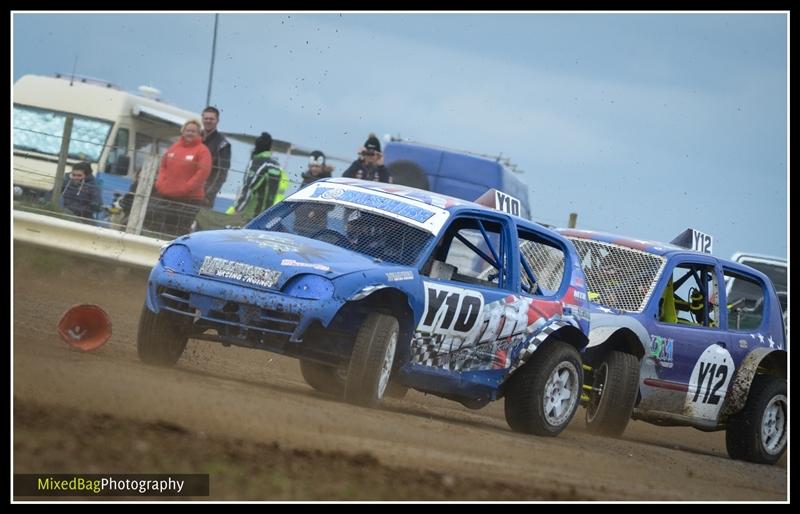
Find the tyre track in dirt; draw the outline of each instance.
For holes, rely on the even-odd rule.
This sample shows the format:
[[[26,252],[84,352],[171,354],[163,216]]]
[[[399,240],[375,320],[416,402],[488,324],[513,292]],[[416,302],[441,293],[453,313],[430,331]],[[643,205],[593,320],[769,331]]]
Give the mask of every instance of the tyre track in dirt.
[[[170,448],[167,434],[159,445],[159,431],[149,432],[147,445],[186,472],[212,469],[212,483],[225,484],[215,497],[262,499],[406,498],[676,500],[783,500],[787,498],[786,457],[775,468],[734,461],[725,454],[724,433],[709,434],[686,428],[663,428],[632,421],[623,439],[601,438],[585,433],[581,409],[569,428],[556,439],[513,434],[505,423],[501,401],[474,412],[455,403],[412,391],[404,400],[390,400],[384,410],[370,410],[345,404],[313,391],[303,381],[296,361],[269,353],[192,341],[176,369],[161,369],[140,364],[134,350],[137,324],[145,289],[146,273],[59,255],[43,255],[27,246],[15,245],[14,282],[14,399],[21,418],[15,421],[15,472],[60,472],[39,467],[42,454],[62,443],[73,450],[71,472],[87,472],[85,467],[102,464],[95,447],[94,460],[86,461],[83,450],[101,437],[92,416],[112,416],[119,437],[101,434],[108,455],[127,455],[119,449],[132,448],[131,427],[174,426],[199,445],[210,440],[223,456],[236,448],[237,459],[219,472]],[[55,325],[62,312],[75,303],[100,304],[112,318],[114,333],[109,343],[94,353],[71,351],[56,335]],[[315,473],[312,459],[301,473],[276,467],[281,476],[291,476],[287,487],[258,487],[264,482],[256,464],[273,444],[283,452],[319,452],[319,469]],[[48,410],[73,412],[82,422],[56,437],[27,413]],[[129,472],[151,472],[133,451],[130,458],[115,461]],[[393,477],[398,482],[385,489],[367,483],[367,474]],[[333,480],[328,470],[331,455],[349,456]],[[335,484],[341,478],[341,486],[318,490],[308,485],[320,481]],[[231,475],[248,485],[231,486]],[[428,476],[427,482],[413,476]]]

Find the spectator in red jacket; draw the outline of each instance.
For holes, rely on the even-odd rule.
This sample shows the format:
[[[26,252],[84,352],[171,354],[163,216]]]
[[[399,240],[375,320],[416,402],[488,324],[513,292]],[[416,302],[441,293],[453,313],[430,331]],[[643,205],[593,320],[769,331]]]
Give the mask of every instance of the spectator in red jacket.
[[[152,206],[145,221],[145,227],[154,231],[177,236],[188,233],[199,209],[204,204],[206,182],[210,174],[212,161],[210,151],[203,143],[201,135],[201,123],[196,120],[190,120],[183,125],[181,138],[167,150],[162,159],[155,185],[155,190],[151,198]]]

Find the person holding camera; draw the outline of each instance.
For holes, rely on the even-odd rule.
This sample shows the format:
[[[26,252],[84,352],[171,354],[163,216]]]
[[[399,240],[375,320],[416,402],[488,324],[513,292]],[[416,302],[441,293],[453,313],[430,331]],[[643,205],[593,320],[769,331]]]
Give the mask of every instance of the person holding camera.
[[[370,134],[364,145],[359,152],[359,158],[352,163],[344,172],[342,177],[390,183],[393,182],[391,175],[383,163],[383,156],[379,139],[374,134]]]

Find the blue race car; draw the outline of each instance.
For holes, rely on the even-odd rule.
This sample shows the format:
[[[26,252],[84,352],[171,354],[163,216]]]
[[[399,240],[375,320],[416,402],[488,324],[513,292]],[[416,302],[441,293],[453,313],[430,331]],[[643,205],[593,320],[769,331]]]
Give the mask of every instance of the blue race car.
[[[349,179],[325,179],[306,187],[253,219],[245,228],[200,232],[182,236],[166,245],[150,276],[146,303],[141,314],[137,345],[142,362],[173,366],[191,338],[271,351],[299,358],[302,374],[310,386],[360,405],[375,406],[388,394],[403,394],[408,387],[457,401],[473,409],[505,396],[506,418],[514,431],[554,436],[566,427],[579,405],[583,375],[580,351],[588,342],[589,317],[584,278],[573,246],[563,237],[534,223],[480,205],[411,188]]]
[[[573,242],[579,254],[587,281],[591,306],[591,333],[583,356],[587,372],[586,422],[590,431],[612,436],[621,435],[630,417],[661,425],[686,425],[706,431],[726,430],[726,447],[731,458],[770,464],[777,462],[785,451],[788,432],[787,353],[781,303],[768,276],[748,266],[670,244],[643,241],[596,232],[560,229],[560,233]],[[735,292],[724,285],[735,280],[738,286]]]

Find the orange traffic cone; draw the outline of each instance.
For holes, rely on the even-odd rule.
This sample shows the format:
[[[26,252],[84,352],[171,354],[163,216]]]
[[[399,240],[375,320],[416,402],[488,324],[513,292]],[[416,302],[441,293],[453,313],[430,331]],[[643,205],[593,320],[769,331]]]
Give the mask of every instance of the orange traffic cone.
[[[105,311],[97,305],[89,304],[74,305],[63,314],[58,324],[58,331],[63,340],[72,347],[85,351],[95,350],[107,342],[112,333],[112,325]]]

